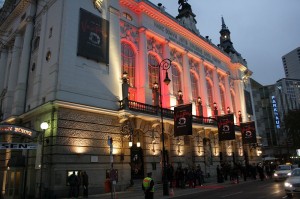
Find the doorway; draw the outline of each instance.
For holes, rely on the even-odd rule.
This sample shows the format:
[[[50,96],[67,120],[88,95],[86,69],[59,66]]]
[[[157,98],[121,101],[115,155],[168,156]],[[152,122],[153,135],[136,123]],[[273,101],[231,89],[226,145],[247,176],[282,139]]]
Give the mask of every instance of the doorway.
[[[6,181],[5,192],[5,199],[11,199],[20,198],[22,191],[22,187],[23,169],[11,168],[11,169],[7,171]]]

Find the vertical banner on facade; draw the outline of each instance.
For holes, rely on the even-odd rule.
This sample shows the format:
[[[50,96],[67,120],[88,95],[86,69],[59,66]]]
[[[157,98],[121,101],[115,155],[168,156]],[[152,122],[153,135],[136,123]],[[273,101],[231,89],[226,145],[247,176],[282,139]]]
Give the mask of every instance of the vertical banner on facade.
[[[218,121],[218,129],[219,141],[230,140],[235,140],[235,133],[234,118],[233,114],[226,114],[228,115],[218,116],[217,123]]]
[[[184,105],[178,106],[174,108],[174,136],[191,135],[192,135],[192,104],[187,104],[189,105]]]
[[[243,144],[248,144],[257,143],[256,134],[255,123],[253,120],[252,122],[242,123],[240,124],[242,136],[242,140]]]
[[[78,38],[77,55],[80,56],[97,61],[98,62],[102,62],[108,64],[108,56],[109,48],[108,50],[109,34],[109,22],[106,20],[83,9],[80,9],[79,31]]]

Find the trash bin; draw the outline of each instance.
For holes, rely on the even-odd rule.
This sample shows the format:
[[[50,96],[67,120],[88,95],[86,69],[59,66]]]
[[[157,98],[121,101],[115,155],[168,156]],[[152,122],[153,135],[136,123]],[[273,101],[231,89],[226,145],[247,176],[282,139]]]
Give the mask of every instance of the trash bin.
[[[111,192],[111,182],[109,178],[105,180],[104,189],[105,189],[105,193],[107,193]]]

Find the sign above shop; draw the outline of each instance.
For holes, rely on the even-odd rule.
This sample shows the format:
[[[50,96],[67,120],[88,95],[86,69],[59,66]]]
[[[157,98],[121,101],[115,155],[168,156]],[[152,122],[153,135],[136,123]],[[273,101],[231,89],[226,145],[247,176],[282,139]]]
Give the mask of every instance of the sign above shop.
[[[18,126],[12,125],[0,125],[0,135],[3,134],[14,134],[27,137],[29,138],[33,138],[37,136],[37,132],[30,129]]]
[[[0,150],[3,149],[15,149],[22,150],[31,149],[35,149],[37,148],[37,144],[33,143],[8,143],[0,142]]]

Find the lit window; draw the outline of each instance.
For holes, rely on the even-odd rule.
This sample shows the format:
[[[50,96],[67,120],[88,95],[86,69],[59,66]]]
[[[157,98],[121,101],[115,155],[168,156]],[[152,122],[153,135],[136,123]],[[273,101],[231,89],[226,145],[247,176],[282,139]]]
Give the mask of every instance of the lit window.
[[[121,44],[122,58],[122,75],[125,70],[128,74],[129,83],[130,87],[135,87],[135,56],[134,52],[132,48],[129,44],[125,43],[123,43]]]
[[[123,13],[123,17],[130,21],[134,20],[133,19],[131,15],[125,12]]]

